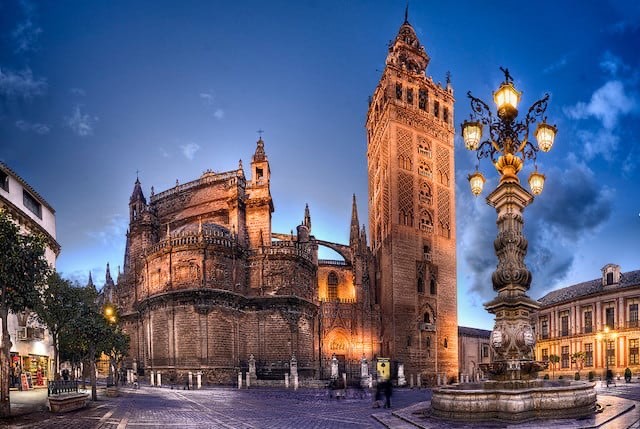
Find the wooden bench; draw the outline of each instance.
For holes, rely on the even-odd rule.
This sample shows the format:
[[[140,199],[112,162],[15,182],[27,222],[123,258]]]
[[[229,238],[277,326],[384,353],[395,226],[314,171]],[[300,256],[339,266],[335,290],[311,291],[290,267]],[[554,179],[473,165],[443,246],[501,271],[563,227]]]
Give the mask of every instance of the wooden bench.
[[[56,394],[48,397],[48,407],[51,412],[62,413],[83,408],[86,406],[89,394],[81,393],[65,393],[61,394]]]

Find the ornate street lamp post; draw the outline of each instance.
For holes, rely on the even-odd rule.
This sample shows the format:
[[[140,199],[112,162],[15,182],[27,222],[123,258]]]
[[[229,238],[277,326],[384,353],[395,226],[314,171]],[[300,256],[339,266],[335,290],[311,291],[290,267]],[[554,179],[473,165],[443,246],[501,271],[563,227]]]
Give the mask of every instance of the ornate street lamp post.
[[[609,345],[610,337],[615,340],[617,336],[614,332],[610,334],[610,330],[609,326],[605,326],[603,332],[597,334],[597,340],[603,340],[604,344],[604,348],[605,368],[605,374],[606,384],[608,388],[612,381],[613,377],[610,373],[609,366]]]
[[[538,370],[544,368],[544,364],[533,361],[533,354],[535,341],[530,320],[532,312],[539,308],[538,302],[528,297],[526,293],[530,286],[532,277],[524,262],[528,244],[523,234],[523,211],[543,189],[545,176],[537,171],[536,158],[539,151],[547,152],[551,149],[557,130],[555,126],[547,124],[544,115],[549,97],[548,93],[531,106],[523,120],[517,121],[517,107],[521,94],[516,89],[508,70],[503,68],[505,80],[494,94],[494,100],[497,106],[497,117],[486,103],[468,93],[471,102],[472,112],[470,119],[463,122],[462,133],[466,148],[477,153],[478,160],[489,157],[500,175],[499,185],[487,198],[487,203],[496,209],[497,215],[498,234],[494,245],[499,264],[492,276],[493,287],[498,296],[484,305],[487,311],[495,315],[495,325],[491,335],[491,344],[494,351],[494,361],[483,368],[495,380],[526,380],[535,378]],[[521,186],[518,176],[526,160],[532,160],[535,168],[528,180],[531,193]],[[472,193],[477,196],[482,192],[485,181],[476,164],[476,171],[468,177]],[[534,134],[537,144],[529,140],[530,127],[537,123]]]

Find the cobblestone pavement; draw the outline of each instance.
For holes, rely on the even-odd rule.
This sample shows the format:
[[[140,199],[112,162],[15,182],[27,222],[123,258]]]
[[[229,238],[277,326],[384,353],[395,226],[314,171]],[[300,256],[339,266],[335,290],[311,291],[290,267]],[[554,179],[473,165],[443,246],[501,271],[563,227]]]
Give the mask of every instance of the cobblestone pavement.
[[[383,428],[382,424],[372,418],[370,414],[391,413],[391,410],[373,409],[371,395],[367,391],[363,398],[356,392],[349,392],[346,399],[331,399],[326,390],[310,389],[291,390],[258,388],[246,390],[223,388],[186,391],[163,388],[142,387],[138,390],[126,388],[121,389],[122,396],[115,398],[102,398],[85,409],[58,415],[42,411],[23,416],[8,423],[11,428],[32,428],[81,429],[94,428],[113,429],[136,428],[238,428],[242,429],[283,428],[317,429],[324,428]],[[393,409],[401,408],[430,398],[430,390],[396,389],[392,399]]]

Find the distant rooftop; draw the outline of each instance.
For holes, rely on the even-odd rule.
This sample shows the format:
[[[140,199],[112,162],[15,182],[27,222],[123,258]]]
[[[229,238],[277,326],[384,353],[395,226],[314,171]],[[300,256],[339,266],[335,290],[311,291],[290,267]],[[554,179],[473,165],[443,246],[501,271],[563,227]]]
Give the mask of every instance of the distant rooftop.
[[[40,203],[48,208],[52,212],[50,213],[55,213],[55,211],[49,203],[36,191],[20,176],[3,162],[0,160],[0,169],[13,177],[21,184],[23,188],[28,190],[31,195],[37,199]]]
[[[458,329],[458,335],[461,336],[475,337],[488,338],[490,337],[491,331],[482,329],[467,327],[459,326]]]
[[[548,306],[558,304],[564,302],[586,297],[591,295],[595,295],[601,292],[626,288],[636,286],[640,286],[640,270],[620,274],[622,279],[616,284],[604,286],[601,277],[596,279],[580,283],[553,291],[540,298],[538,301],[544,306]]]

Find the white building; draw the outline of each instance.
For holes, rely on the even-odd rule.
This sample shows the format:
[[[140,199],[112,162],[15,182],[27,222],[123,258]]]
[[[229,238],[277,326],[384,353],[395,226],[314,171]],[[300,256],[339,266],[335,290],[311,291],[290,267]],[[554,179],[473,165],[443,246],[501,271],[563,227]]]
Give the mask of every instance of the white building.
[[[29,184],[5,164],[0,161],[0,209],[5,209],[19,225],[22,233],[38,233],[45,238],[47,246],[45,256],[51,267],[55,268],[56,258],[60,251],[60,246],[56,240],[55,211]],[[51,339],[48,331],[25,312],[20,314],[9,314],[8,327],[13,345],[11,349],[11,377],[12,387],[16,387],[19,382],[17,375],[19,369],[30,375],[33,385],[41,384],[46,385],[47,378],[54,373],[53,362],[53,351]]]

